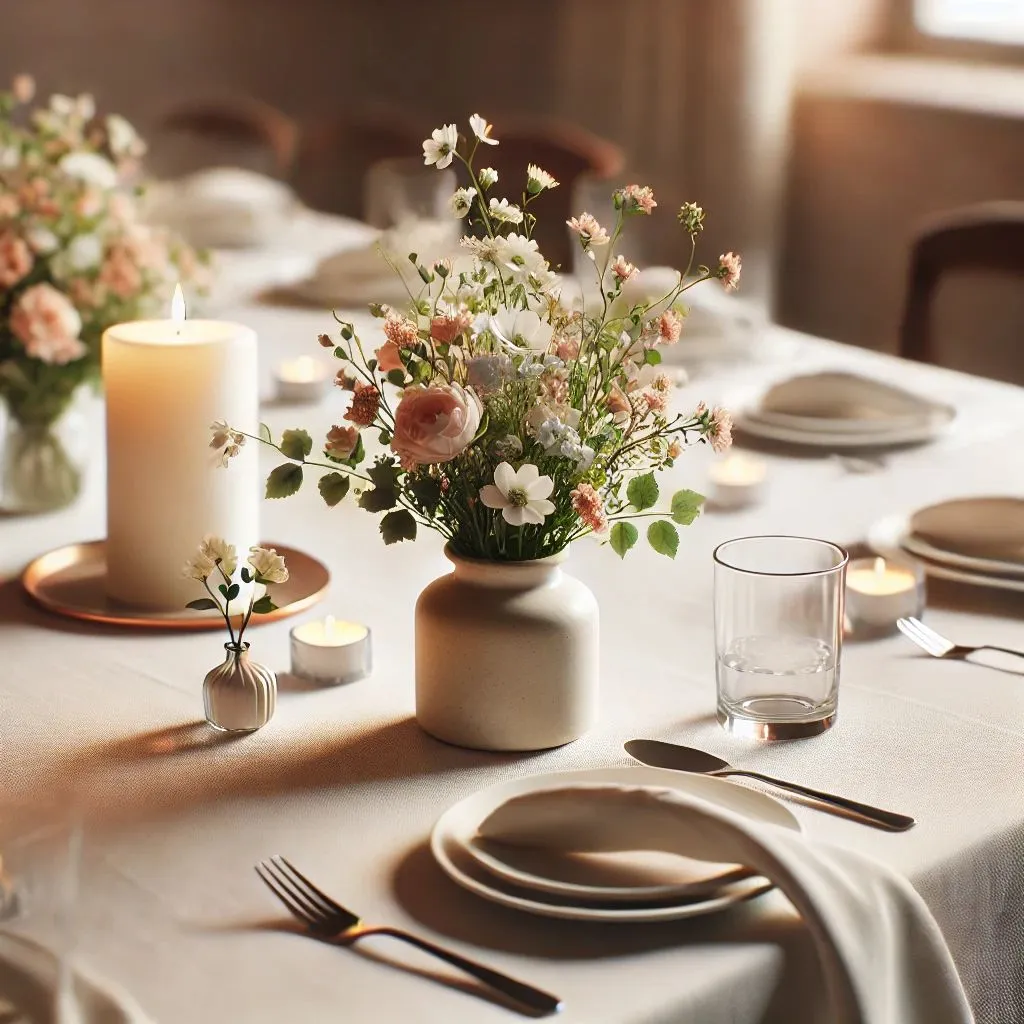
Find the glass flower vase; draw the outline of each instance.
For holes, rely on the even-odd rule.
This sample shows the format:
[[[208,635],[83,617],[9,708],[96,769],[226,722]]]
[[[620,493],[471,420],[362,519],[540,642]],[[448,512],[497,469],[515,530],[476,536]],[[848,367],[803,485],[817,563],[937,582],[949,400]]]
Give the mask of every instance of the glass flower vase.
[[[11,513],[41,513],[61,509],[73,503],[80,495],[84,482],[88,451],[85,419],[77,403],[72,401],[55,419],[20,417],[8,406],[0,403],[0,511]]]
[[[207,722],[218,731],[239,733],[252,732],[264,726],[273,716],[276,705],[277,681],[274,672],[249,658],[249,644],[226,643],[225,647],[226,655],[224,662],[206,675],[203,689],[204,705]]]

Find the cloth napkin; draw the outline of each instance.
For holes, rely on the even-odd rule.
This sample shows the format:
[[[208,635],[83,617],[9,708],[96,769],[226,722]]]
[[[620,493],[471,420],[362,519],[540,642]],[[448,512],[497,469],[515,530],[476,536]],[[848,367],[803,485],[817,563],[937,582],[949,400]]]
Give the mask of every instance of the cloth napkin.
[[[596,784],[539,791],[513,798],[493,811],[480,825],[479,834],[490,840],[576,852],[609,852],[614,850],[657,849],[711,861],[740,863],[772,880],[794,905],[813,935],[833,1006],[833,1024],[971,1024],[973,1017],[954,965],[938,927],[922,899],[905,879],[882,864],[841,848],[811,840],[776,826],[753,822],[730,811],[678,791]]]

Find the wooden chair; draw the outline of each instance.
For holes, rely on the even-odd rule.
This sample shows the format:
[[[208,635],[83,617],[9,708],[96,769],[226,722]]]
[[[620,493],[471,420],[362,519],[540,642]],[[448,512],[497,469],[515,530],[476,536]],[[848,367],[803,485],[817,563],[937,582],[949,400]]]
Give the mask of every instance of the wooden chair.
[[[241,167],[282,179],[290,177],[297,147],[298,129],[292,119],[272,106],[251,98],[190,101],[168,111],[159,121],[153,136],[148,165],[159,177],[176,177],[213,166]]]
[[[385,161],[403,158],[416,158],[426,134],[416,120],[401,112],[384,106],[373,106],[320,119],[304,126],[292,181],[301,200],[313,208],[365,220],[364,185],[366,176],[371,167]]]
[[[530,207],[539,219],[533,235],[540,249],[553,266],[572,267],[572,244],[565,222],[578,211],[573,208],[575,186],[581,178],[611,179],[620,174],[624,165],[624,154],[618,146],[576,125],[555,120],[509,117],[495,120],[494,135],[499,141],[498,146],[478,148],[475,162],[478,167],[491,165],[498,171],[499,179],[492,193],[518,203],[525,188],[527,163],[534,163],[554,176],[560,183],[559,187],[542,194]],[[609,184],[609,192],[620,183]]]
[[[946,274],[956,271],[980,271],[1024,275],[1024,201],[999,201],[970,206],[953,211],[927,225],[917,238],[912,248],[907,293],[900,333],[900,355],[929,364],[935,361],[935,349],[931,329],[931,305],[938,285]]]

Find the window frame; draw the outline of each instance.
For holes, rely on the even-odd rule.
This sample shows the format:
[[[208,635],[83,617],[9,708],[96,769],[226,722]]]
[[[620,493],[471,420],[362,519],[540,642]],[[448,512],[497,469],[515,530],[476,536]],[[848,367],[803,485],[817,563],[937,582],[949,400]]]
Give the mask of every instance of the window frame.
[[[892,43],[896,49],[906,52],[957,59],[963,59],[989,63],[1024,64],[1024,43],[1008,43],[994,40],[934,35],[919,29],[915,19],[915,7],[917,0],[895,0],[891,30]]]

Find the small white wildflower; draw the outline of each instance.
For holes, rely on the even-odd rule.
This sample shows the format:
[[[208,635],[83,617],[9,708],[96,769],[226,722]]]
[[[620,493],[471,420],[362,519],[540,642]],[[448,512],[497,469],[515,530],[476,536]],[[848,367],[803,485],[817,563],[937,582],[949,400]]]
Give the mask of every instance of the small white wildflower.
[[[501,223],[520,224],[523,220],[523,212],[517,205],[509,203],[507,199],[498,200],[492,197],[489,202],[489,212],[491,217]]]
[[[551,189],[556,187],[560,184],[553,176],[535,164],[529,164],[527,168],[527,190],[530,195],[534,195],[538,194],[546,189]]]
[[[449,124],[433,131],[431,137],[423,142],[424,165],[436,165],[438,169],[444,169],[451,164],[458,141],[458,133],[456,125]]]
[[[477,189],[470,187],[460,187],[454,192],[449,201],[449,207],[453,215],[457,218],[465,217],[471,209],[474,198],[477,194]]]
[[[472,130],[477,139],[481,142],[488,145],[498,145],[499,141],[490,137],[493,126],[489,123],[479,113],[475,113],[469,118],[469,123]]]
[[[481,169],[478,173],[477,178],[481,188],[485,189],[493,186],[498,180],[498,173],[494,168],[488,167]]]

